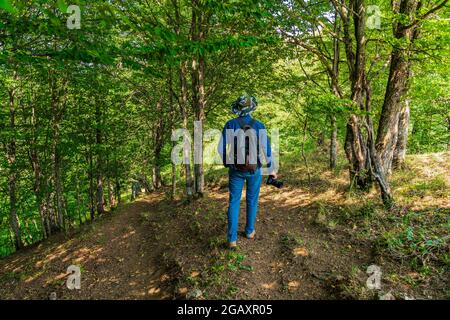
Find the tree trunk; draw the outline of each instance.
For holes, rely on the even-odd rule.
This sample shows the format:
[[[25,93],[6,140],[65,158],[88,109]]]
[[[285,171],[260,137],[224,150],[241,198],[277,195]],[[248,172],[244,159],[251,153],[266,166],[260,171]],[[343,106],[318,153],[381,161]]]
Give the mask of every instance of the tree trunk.
[[[53,71],[49,72],[51,96],[51,108],[53,117],[52,122],[52,139],[53,137],[52,146],[52,159],[53,181],[54,186],[56,210],[56,216],[58,228],[60,230],[65,230],[63,195],[63,190],[61,173],[61,169],[60,140],[60,128],[63,112],[60,104],[62,88],[58,88],[58,80]]]
[[[176,175],[177,173],[176,168],[176,164],[172,163],[172,176],[171,193],[171,199],[174,200],[176,195]],[[174,146],[176,145],[174,144],[173,144]]]
[[[108,176],[107,180],[108,190],[108,194],[109,204],[110,210],[114,209],[116,205],[114,195],[114,190],[112,182],[111,184],[111,180]]]
[[[331,116],[331,126],[330,147],[330,163],[329,165],[331,170],[333,170],[336,168],[337,152],[337,127],[336,118],[335,116]]]
[[[46,207],[44,200],[44,180],[41,169],[40,163],[35,144],[37,142],[33,141],[30,145],[30,159],[32,167],[34,174],[34,178],[33,191],[35,195],[39,213],[41,221],[42,233],[44,240],[48,237],[50,232],[47,227],[49,225]]]
[[[339,85],[339,64],[340,52],[339,39],[338,39],[340,31],[338,14],[335,10],[335,17],[334,26],[333,30],[336,36],[333,40],[333,58],[331,72],[330,76],[331,78],[331,88],[334,95],[338,98],[342,98],[341,91]],[[329,166],[332,171],[336,168],[337,156],[337,127],[336,116],[332,114],[330,124],[331,128],[330,141],[330,161]]]
[[[54,201],[54,192],[50,191],[52,180],[53,179],[52,175],[49,175],[45,182],[47,191],[46,194],[46,200],[45,200],[47,208],[46,207],[47,215],[47,235],[50,236],[52,235],[53,231],[58,230],[57,223],[57,219],[55,216]]]
[[[163,147],[164,141],[164,131],[165,127],[163,109],[162,102],[163,104],[163,97],[161,96],[157,103],[156,108],[156,112],[158,115],[158,119],[156,124],[154,127],[153,142],[154,154],[152,172],[152,178],[153,188],[156,190],[162,188],[162,180],[160,171],[161,159],[161,152]]]
[[[121,189],[121,185],[118,177],[116,177],[115,184],[115,191],[117,202],[117,204],[120,204],[121,202],[121,193],[120,195]]]
[[[203,136],[202,131],[204,118],[205,98],[205,88],[204,84],[205,70],[205,59],[204,55],[200,53],[195,53],[192,59],[192,96],[194,115],[197,122],[197,128],[201,133],[198,138],[200,139],[194,147],[194,151],[198,156],[194,156],[194,175],[195,179],[194,184],[194,192],[197,197],[202,197],[204,190],[204,179],[203,156],[202,147],[203,149]],[[205,14],[201,8],[199,0],[192,0],[192,11],[191,36],[192,40],[202,42],[205,38],[205,29],[207,22],[205,18]]]
[[[181,96],[179,100],[179,105],[182,117],[182,122],[183,128],[186,132],[188,129],[189,114],[188,111],[188,98],[187,75],[187,61],[181,61],[179,70],[180,88],[181,92]],[[185,136],[183,139],[184,146],[183,150],[184,168],[185,181],[186,181],[185,185],[186,195],[189,200],[193,196],[193,181],[191,172],[190,155],[191,153],[189,140],[189,136]],[[181,29],[181,19],[180,8],[178,5],[176,0],[171,0],[174,6],[175,18],[175,33],[180,37]]]
[[[182,116],[183,129],[188,130],[188,123],[189,119],[187,107],[188,107],[187,87],[186,78],[186,61],[183,61],[180,66],[180,78],[181,92],[180,109]],[[183,149],[184,169],[186,185],[186,194],[188,199],[192,197],[193,193],[193,180],[191,172],[191,163],[190,165],[191,157],[191,147],[189,141],[189,137],[187,136],[183,138],[184,147]]]
[[[102,114],[101,116],[100,104],[96,101],[96,109],[95,113],[96,121],[96,150],[97,154],[96,173],[96,207],[98,215],[105,213],[104,204],[103,179],[103,151],[102,147],[103,141],[102,142],[101,120]]]
[[[349,165],[351,186],[355,185],[362,190],[369,190],[374,180],[378,182],[383,203],[388,207],[392,206],[393,201],[390,189],[381,166],[381,162],[375,148],[372,119],[370,115],[371,109],[371,91],[370,84],[366,78],[365,63],[366,57],[365,48],[366,44],[365,33],[365,7],[364,0],[353,0],[352,6],[354,29],[354,34],[356,45],[356,49],[354,53],[349,28],[350,19],[345,9],[340,12],[343,23],[345,48],[350,72],[349,74],[351,85],[351,99],[357,108],[366,113],[366,116],[352,114],[347,123],[347,130],[345,144],[345,150]]]
[[[365,20],[364,4],[364,0],[355,0],[353,3],[353,12],[354,30],[356,46],[356,50],[353,54],[350,34],[348,28],[350,16],[343,17],[345,45],[346,44],[347,61],[349,65],[351,86],[351,99],[357,108],[364,111],[365,107],[364,103],[366,79],[365,74],[365,45],[364,24]],[[369,174],[370,168],[369,169],[370,161],[368,160],[369,154],[369,150],[367,146],[367,141],[363,136],[364,121],[363,117],[352,114],[347,123],[347,128],[345,144],[345,150],[347,158],[349,161],[349,169],[351,185],[355,185],[364,190],[368,190],[372,184],[372,178]]]
[[[174,93],[173,78],[172,69],[173,68],[169,67],[169,74],[168,81],[169,93],[168,91],[169,97],[170,113],[172,133],[175,129],[176,117],[176,108],[174,104],[174,98],[173,100]],[[172,176],[171,191],[171,200],[174,200],[176,196],[176,180],[177,168],[175,163],[171,161],[171,167],[172,171],[171,176]],[[174,148],[176,144],[175,142],[172,142],[172,148]]]
[[[398,125],[398,136],[393,158],[393,164],[394,168],[403,168],[405,163],[408,132],[410,116],[410,112],[409,99],[407,98],[403,101],[403,106],[399,116]]]
[[[391,171],[392,161],[394,156],[394,152],[397,144],[399,116],[401,109],[401,98],[406,92],[410,65],[409,58],[412,40],[414,40],[415,26],[407,27],[408,24],[414,20],[414,15],[417,8],[417,0],[401,0],[397,3],[393,3],[395,13],[398,7],[398,13],[408,18],[407,21],[399,22],[394,27],[394,37],[400,41],[394,47],[391,54],[390,70],[384,98],[378,129],[376,141],[376,149],[380,158],[383,171],[385,175],[389,175]]]
[[[156,165],[152,168],[152,176],[153,188],[156,190],[160,189],[162,186],[162,180],[160,170],[160,168],[158,164],[154,164]],[[159,155],[158,153],[158,157],[159,159]]]
[[[76,200],[77,210],[79,222],[79,225],[80,227],[83,223],[82,216],[82,211],[83,211],[81,202],[80,187],[79,177],[78,175],[75,177],[76,181]]]
[[[94,188],[93,159],[92,150],[92,146],[90,146],[89,151],[88,158],[89,168],[88,172],[89,186],[89,205],[90,217],[90,221],[94,221],[95,217],[95,205]]]
[[[36,129],[37,125],[36,110],[33,102],[31,105],[31,120],[32,136],[29,142],[29,156],[31,164],[32,169],[34,174],[34,178],[33,191],[35,195],[41,222],[42,234],[43,239],[46,239],[50,235],[48,216],[45,203],[44,188],[45,181],[44,177],[42,173],[37,144],[37,134]]]
[[[10,208],[10,222],[11,228],[14,234],[14,244],[16,251],[24,247],[24,244],[22,240],[20,226],[16,207],[17,203],[16,190],[17,177],[16,158],[16,142],[15,107],[15,93],[16,91],[14,87],[13,89],[9,90],[9,100],[10,122],[10,133],[11,137],[8,143],[7,150],[7,159],[9,167],[8,188],[9,192]],[[15,80],[18,77],[14,76]]]

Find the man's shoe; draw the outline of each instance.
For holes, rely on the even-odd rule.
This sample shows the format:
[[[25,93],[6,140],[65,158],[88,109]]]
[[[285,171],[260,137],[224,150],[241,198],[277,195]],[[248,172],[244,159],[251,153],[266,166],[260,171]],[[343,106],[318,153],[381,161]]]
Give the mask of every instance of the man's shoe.
[[[255,230],[253,231],[249,234],[246,234],[247,239],[254,239],[256,233]]]
[[[235,241],[231,242],[228,243],[228,248],[231,249],[236,249],[237,247],[237,242]]]

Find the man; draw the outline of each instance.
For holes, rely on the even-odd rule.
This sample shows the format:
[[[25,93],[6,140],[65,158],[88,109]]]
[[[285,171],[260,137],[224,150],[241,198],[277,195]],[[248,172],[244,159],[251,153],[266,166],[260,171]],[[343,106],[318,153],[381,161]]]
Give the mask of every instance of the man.
[[[254,96],[243,95],[231,104],[232,112],[237,115],[237,118],[231,119],[225,124],[219,144],[219,152],[222,158],[224,166],[229,168],[229,193],[228,222],[227,238],[229,248],[234,249],[237,245],[237,234],[239,213],[242,190],[246,181],[246,219],[245,234],[248,239],[253,239],[255,236],[255,224],[258,206],[259,193],[262,180],[262,168],[261,155],[265,156],[270,175],[275,179],[277,178],[271,159],[272,154],[270,144],[264,124],[252,118],[250,115],[257,107],[257,100]],[[231,146],[227,153],[227,145]]]

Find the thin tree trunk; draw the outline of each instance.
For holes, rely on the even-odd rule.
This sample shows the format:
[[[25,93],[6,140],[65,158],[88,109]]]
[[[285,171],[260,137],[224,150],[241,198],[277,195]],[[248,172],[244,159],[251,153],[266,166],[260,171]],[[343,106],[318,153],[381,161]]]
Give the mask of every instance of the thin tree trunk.
[[[46,181],[46,188],[48,191],[46,194],[47,216],[47,228],[48,236],[52,235],[54,231],[58,229],[57,224],[57,219],[55,216],[54,201],[54,192],[50,191],[52,180],[53,179],[52,175],[49,175],[48,179]]]
[[[60,142],[60,126],[62,118],[62,109],[60,105],[61,95],[61,88],[58,88],[58,80],[53,71],[49,71],[51,98],[51,108],[53,117],[52,122],[52,132],[53,136],[52,147],[52,158],[53,180],[55,193],[56,211],[57,224],[59,230],[65,230],[63,195],[61,171],[61,158],[59,146]]]
[[[159,164],[156,163],[156,161],[155,159],[155,164],[152,169],[152,174],[153,188],[156,190],[160,189],[162,186],[162,181],[160,169]],[[156,159],[159,159],[160,157],[160,153],[158,153]]]
[[[115,186],[115,191],[117,202],[117,204],[120,204],[121,202],[121,193],[120,195],[121,189],[121,185],[118,177],[116,177]]]
[[[197,122],[197,130],[202,132],[204,118],[205,98],[205,88],[204,84],[205,68],[205,59],[204,55],[200,53],[193,54],[192,63],[192,96],[194,115]],[[205,30],[207,22],[205,19],[205,14],[201,8],[199,0],[192,0],[192,11],[191,36],[192,40],[202,42],[205,37]],[[200,141],[198,141],[194,149],[202,149],[200,150],[195,150],[198,156],[194,158],[194,175],[195,179],[194,184],[194,190],[196,197],[202,197],[204,190],[204,179],[203,156],[202,150],[203,146],[203,134],[199,134]]]
[[[186,61],[182,61],[180,68],[180,73],[181,95],[180,108],[182,116],[183,129],[186,131],[188,130],[188,112],[187,108],[188,104],[187,90],[186,75]],[[184,169],[186,185],[186,195],[188,199],[192,197],[193,193],[193,180],[191,172],[191,163],[190,165],[191,158],[190,154],[191,154],[190,149],[189,136],[185,136],[187,137],[183,137],[183,141],[184,145],[183,149]]]
[[[11,137],[8,143],[7,150],[7,157],[9,168],[8,187],[9,191],[10,209],[10,223],[14,236],[14,240],[13,238],[15,249],[18,250],[25,246],[22,240],[20,226],[18,217],[17,212],[17,207],[16,187],[17,179],[16,156],[16,141],[15,134],[16,136],[15,111],[15,97],[16,89],[14,88],[9,91],[9,100],[10,122],[10,133]],[[13,78],[17,79],[16,74]]]
[[[42,232],[42,236],[45,240],[49,235],[49,231],[47,227],[48,225],[47,220],[48,220],[46,207],[44,199],[44,185],[45,181],[42,173],[40,161],[38,153],[37,142],[37,137],[36,126],[37,128],[36,110],[33,102],[31,105],[31,119],[32,137],[29,142],[29,156],[32,168],[34,174],[34,178],[33,191],[35,195],[39,213],[40,217]]]
[[[168,88],[169,86],[169,99],[171,124],[172,132],[175,128],[176,116],[176,108],[174,104],[173,95],[173,80],[172,69],[173,68],[169,67]],[[172,169],[171,198],[173,200],[174,200],[176,195],[176,178],[177,170],[176,165],[173,161],[171,164]],[[175,147],[176,143],[172,141],[172,148]]]
[[[176,168],[176,164],[172,163],[172,174],[171,195],[171,199],[174,200],[176,195],[176,175],[177,173]],[[175,146],[175,144],[172,145]]]
[[[108,177],[107,179],[108,191],[109,205],[111,210],[115,208],[116,205],[114,195],[114,190],[113,185],[110,178]]]
[[[329,166],[332,171],[336,168],[337,154],[337,127],[336,118],[335,116],[331,116],[331,126],[330,147],[330,162]]]
[[[88,172],[89,186],[89,205],[90,217],[90,221],[94,221],[95,217],[95,205],[94,190],[93,163],[92,146],[90,146],[89,151],[88,158],[89,168]]]
[[[301,154],[305,164],[306,169],[307,169],[308,180],[310,187],[312,182],[311,179],[310,169],[308,163],[305,153],[304,146],[306,141],[307,133],[308,120],[306,115],[305,118],[303,129],[303,139],[301,145]]]
[[[333,59],[331,71],[331,81],[332,91],[334,95],[338,98],[342,98],[341,91],[339,85],[339,64],[340,52],[339,39],[338,39],[340,31],[338,14],[335,10],[334,28],[333,29],[336,36],[333,40]],[[336,168],[337,156],[337,127],[336,116],[332,113],[330,124],[331,128],[330,141],[330,161],[329,166],[332,171]]]
[[[80,186],[79,177],[78,175],[75,177],[76,181],[76,200],[77,210],[79,222],[79,226],[81,226],[83,223],[82,216],[81,212],[82,212],[81,198],[80,191]]]
[[[161,96],[157,103],[156,107],[156,111],[159,117],[156,124],[154,128],[154,135],[153,142],[154,154],[152,172],[152,176],[153,188],[156,190],[162,188],[162,181],[160,169],[161,161],[161,153],[164,141],[164,131],[165,127],[163,109],[162,102],[163,104],[163,97]]]
[[[394,168],[403,168],[405,163],[406,156],[407,142],[409,124],[410,116],[410,108],[409,103],[410,103],[408,98],[406,98],[403,103],[403,106],[399,116],[398,125],[398,136],[393,158],[393,164]]]
[[[189,114],[188,111],[188,100],[187,73],[187,61],[181,61],[179,69],[179,73],[181,96],[179,100],[179,105],[182,118],[182,123],[185,133],[188,129]],[[189,201],[193,194],[193,181],[191,172],[190,155],[190,148],[189,137],[187,134],[183,139],[184,144],[183,151],[185,183],[186,195]],[[176,25],[175,26],[175,33],[179,36],[181,32],[181,19],[180,8],[176,0],[171,0],[174,7]]]
[[[102,136],[102,132],[100,127],[101,125],[101,116],[102,118],[100,107],[100,105],[97,101],[96,105],[96,109],[95,113],[96,119],[96,148],[97,152],[96,175],[96,204],[97,214],[99,215],[105,213],[104,204],[103,179],[103,156],[102,143],[103,145]]]

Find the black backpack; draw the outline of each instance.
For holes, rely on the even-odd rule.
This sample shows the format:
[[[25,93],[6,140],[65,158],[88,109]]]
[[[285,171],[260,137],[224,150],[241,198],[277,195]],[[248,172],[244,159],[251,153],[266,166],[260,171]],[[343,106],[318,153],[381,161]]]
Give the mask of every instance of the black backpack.
[[[259,153],[258,138],[257,133],[254,141],[251,134],[250,136],[246,135],[245,138],[245,146],[244,161],[238,158],[238,140],[236,136],[234,138],[234,164],[235,168],[239,171],[250,172],[255,172],[257,168],[257,161]],[[240,128],[245,132],[250,129],[254,129],[253,126],[255,122],[255,119],[252,119],[249,124],[245,124],[241,118],[237,118]],[[250,152],[252,148],[254,143],[256,144],[256,148],[255,163],[250,163]],[[238,160],[241,160],[240,163],[238,163]]]

